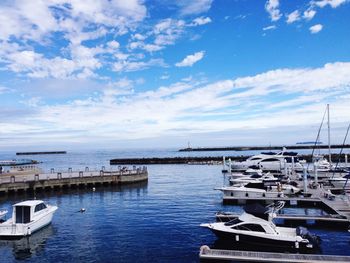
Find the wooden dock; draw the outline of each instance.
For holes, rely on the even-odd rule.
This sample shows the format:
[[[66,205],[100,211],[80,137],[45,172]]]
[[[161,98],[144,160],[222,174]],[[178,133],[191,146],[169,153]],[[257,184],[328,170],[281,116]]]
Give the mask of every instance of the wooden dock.
[[[286,196],[273,198],[263,197],[258,198],[254,197],[241,197],[223,196],[223,203],[226,204],[234,203],[235,204],[244,204],[248,202],[258,202],[266,204],[269,204],[276,201],[285,201],[287,205],[294,207],[298,206],[309,207],[317,207],[321,208],[327,212],[335,217],[342,218],[350,222],[350,196],[346,194],[340,195],[333,195],[327,190],[323,188],[308,188],[307,191],[310,196],[294,196],[290,197]],[[322,220],[327,221],[339,221],[335,218],[326,217]],[[315,220],[319,221],[323,219],[318,218],[315,218]],[[303,217],[299,220],[305,220]],[[294,220],[291,217],[290,220]]]
[[[91,171],[86,167],[84,171],[73,171],[70,169],[66,172],[54,172],[52,168],[50,173],[22,175],[0,175],[0,193],[14,193],[19,192],[43,190],[67,188],[74,188],[99,185],[107,185],[124,184],[142,182],[148,180],[148,172],[146,167],[134,168],[129,170],[127,169],[123,169],[107,171],[102,169],[98,171]]]
[[[266,252],[245,251],[231,250],[225,250],[211,249],[207,246],[202,246],[200,249],[200,253],[199,255],[200,259],[215,260],[235,260],[241,262],[279,262],[302,263],[320,263],[345,262],[350,263],[350,256],[325,255],[305,254],[276,253]]]

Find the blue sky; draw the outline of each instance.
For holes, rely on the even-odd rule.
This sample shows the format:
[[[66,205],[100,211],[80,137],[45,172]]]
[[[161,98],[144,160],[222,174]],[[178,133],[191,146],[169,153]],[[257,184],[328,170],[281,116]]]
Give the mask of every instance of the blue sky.
[[[131,1],[116,0],[112,1],[44,0],[24,1],[3,1],[0,7],[0,116],[0,149],[18,149],[150,147],[183,147],[190,141],[193,146],[293,144],[297,142],[314,140],[327,103],[331,104],[332,142],[341,142],[349,121],[350,103],[350,0],[325,0],[291,1],[284,0],[248,1],[219,0]],[[323,131],[321,140],[325,141],[326,135]]]

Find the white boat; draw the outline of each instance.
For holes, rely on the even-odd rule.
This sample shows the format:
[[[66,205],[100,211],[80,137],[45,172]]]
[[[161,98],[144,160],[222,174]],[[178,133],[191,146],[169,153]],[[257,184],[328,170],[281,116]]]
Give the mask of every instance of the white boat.
[[[283,150],[277,153],[273,152],[263,152],[260,154],[249,157],[246,161],[240,162],[231,162],[231,169],[238,170],[247,169],[252,166],[257,166],[261,168],[259,169],[265,170],[269,170],[280,171],[286,168],[289,169],[293,169],[297,171],[303,171],[303,165],[299,160],[296,152],[287,152],[285,147]]]
[[[270,185],[275,185],[281,180],[279,179],[268,173],[269,174],[261,175],[256,175],[241,177],[235,178],[231,178],[230,180],[230,184],[233,185],[238,185],[250,183],[263,183],[265,186]]]
[[[262,183],[256,182],[252,182],[238,186],[230,186],[218,188],[215,189],[222,191],[225,197],[246,198],[277,198],[284,197],[285,195],[289,196],[297,194],[302,190],[289,184],[283,184],[271,185],[267,186]]]
[[[258,167],[256,166],[252,166],[243,172],[232,172],[230,175],[231,178],[235,178],[251,176],[261,176],[263,175],[263,171]]]
[[[344,186],[350,187],[350,174],[347,175],[343,177],[337,177],[331,178],[328,180],[331,185],[333,185],[333,187],[338,188],[344,188]]]
[[[51,223],[54,212],[57,210],[57,206],[46,205],[43,201],[39,200],[29,200],[22,202],[13,205],[12,217],[6,221],[0,223],[0,238],[18,238],[30,235],[34,232],[38,230]]]
[[[296,228],[282,227],[278,227],[271,221],[275,215],[275,212],[256,204],[252,205],[249,205],[244,208],[245,212],[237,218],[225,223],[226,222],[220,222],[205,224],[201,224],[202,227],[208,228],[219,238],[227,240],[231,242],[238,242],[244,244],[263,246],[269,246],[273,248],[287,248],[301,250],[314,248],[318,246],[320,241],[318,237],[309,233],[306,228],[300,227]]]

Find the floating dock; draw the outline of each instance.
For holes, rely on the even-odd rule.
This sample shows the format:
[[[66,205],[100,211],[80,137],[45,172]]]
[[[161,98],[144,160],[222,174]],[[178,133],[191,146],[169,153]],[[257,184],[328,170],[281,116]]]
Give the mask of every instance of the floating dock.
[[[242,262],[279,262],[302,263],[320,263],[345,262],[350,263],[350,256],[323,255],[307,254],[297,254],[283,253],[261,252],[249,251],[227,250],[211,249],[207,246],[202,246],[200,249],[200,253],[199,255],[200,259],[213,260],[236,260]]]
[[[67,188],[74,188],[99,185],[108,185],[125,184],[141,182],[148,180],[148,174],[147,167],[134,168],[130,170],[128,169],[123,169],[107,171],[103,169],[99,171],[91,171],[86,167],[84,171],[73,171],[70,169],[66,172],[55,172],[52,168],[50,173],[23,175],[5,175],[7,174],[0,175],[0,194],[13,193],[20,192],[45,190]]]
[[[39,155],[54,154],[65,154],[68,152],[64,151],[43,151],[39,152],[17,152],[16,155]]]

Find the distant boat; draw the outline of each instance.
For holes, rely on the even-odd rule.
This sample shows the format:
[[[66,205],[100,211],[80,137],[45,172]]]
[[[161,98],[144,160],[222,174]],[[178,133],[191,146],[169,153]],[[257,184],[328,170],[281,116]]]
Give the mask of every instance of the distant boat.
[[[13,210],[12,217],[6,221],[0,220],[0,238],[18,238],[31,235],[34,232],[50,224],[52,220],[53,215],[58,208],[55,206],[51,206],[46,204],[40,200],[30,200],[22,202],[13,205]],[[8,212],[3,210],[2,217]]]

